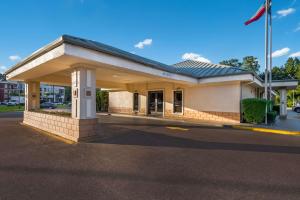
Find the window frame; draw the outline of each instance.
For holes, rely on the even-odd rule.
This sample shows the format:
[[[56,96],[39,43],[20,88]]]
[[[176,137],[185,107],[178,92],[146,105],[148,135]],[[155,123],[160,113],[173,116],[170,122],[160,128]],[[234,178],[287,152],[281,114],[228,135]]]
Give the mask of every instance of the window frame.
[[[173,90],[172,93],[172,97],[173,107],[172,105],[173,109],[172,107],[173,114],[183,115],[184,111],[184,93],[183,89],[175,89],[177,90]],[[181,92],[182,96],[181,105],[182,103],[181,108],[181,112],[175,112],[175,103],[174,105],[175,101],[175,92]]]
[[[140,104],[139,93],[138,92],[134,92],[133,95],[133,112],[139,112]],[[137,109],[135,109],[135,96],[137,93]]]

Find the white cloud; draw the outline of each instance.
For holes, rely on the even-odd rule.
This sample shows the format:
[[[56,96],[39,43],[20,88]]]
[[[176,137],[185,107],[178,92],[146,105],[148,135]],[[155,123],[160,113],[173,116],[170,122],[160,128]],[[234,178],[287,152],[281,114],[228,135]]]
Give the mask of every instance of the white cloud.
[[[295,32],[296,32],[300,31],[300,22],[297,27],[294,31]]]
[[[17,55],[13,55],[9,56],[9,59],[12,61],[17,61],[21,59],[21,57]]]
[[[210,63],[212,62],[208,59],[198,54],[194,53],[186,53],[182,55],[182,59],[185,60],[190,60],[202,62],[209,63]]]
[[[277,14],[281,17],[285,17],[295,12],[297,10],[293,8],[290,8],[286,9],[277,11]]]
[[[293,58],[297,57],[300,57],[300,51],[295,53],[294,53],[289,56],[290,57],[295,57]]]
[[[145,40],[140,42],[133,46],[136,48],[142,49],[146,46],[148,46],[152,45],[153,40],[151,39],[145,39]]]
[[[5,66],[0,66],[0,73],[4,73],[7,69],[7,67]]]
[[[272,57],[274,58],[279,57],[286,55],[290,52],[290,49],[286,47],[286,48],[281,49],[276,51],[272,53]]]

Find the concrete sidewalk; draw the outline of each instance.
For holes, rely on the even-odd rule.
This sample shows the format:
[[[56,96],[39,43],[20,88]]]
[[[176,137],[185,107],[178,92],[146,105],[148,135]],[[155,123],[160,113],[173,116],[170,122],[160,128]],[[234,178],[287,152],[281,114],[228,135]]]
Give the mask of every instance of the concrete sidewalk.
[[[233,128],[253,131],[270,133],[279,134],[289,135],[300,136],[300,114],[295,112],[291,110],[288,110],[288,115],[286,119],[280,119],[279,117],[277,118],[275,123],[271,125],[263,125],[243,124],[232,126]]]
[[[292,131],[300,131],[300,114],[295,112],[289,109],[287,119],[277,119],[276,123],[272,126],[273,128],[278,129]]]

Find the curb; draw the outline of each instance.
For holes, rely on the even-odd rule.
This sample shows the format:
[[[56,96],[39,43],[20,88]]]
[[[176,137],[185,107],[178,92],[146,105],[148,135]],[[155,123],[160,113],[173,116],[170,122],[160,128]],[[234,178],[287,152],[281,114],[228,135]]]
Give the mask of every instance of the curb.
[[[230,127],[234,128],[232,129],[248,130],[258,132],[270,133],[275,134],[285,135],[300,136],[300,132],[298,131],[279,130],[277,129],[262,128],[256,127],[250,127],[234,125]]]

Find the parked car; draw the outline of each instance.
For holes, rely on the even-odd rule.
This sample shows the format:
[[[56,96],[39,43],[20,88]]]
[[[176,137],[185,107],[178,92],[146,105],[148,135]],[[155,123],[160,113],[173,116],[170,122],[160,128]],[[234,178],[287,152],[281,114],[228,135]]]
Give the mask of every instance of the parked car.
[[[45,102],[40,104],[40,108],[45,109],[55,109],[56,107],[56,105],[52,103],[48,102]]]
[[[7,102],[6,105],[9,106],[14,106],[18,105],[17,102],[13,101],[9,101],[11,102]]]
[[[298,113],[300,113],[300,105],[298,105],[294,107],[293,110],[294,111]]]

